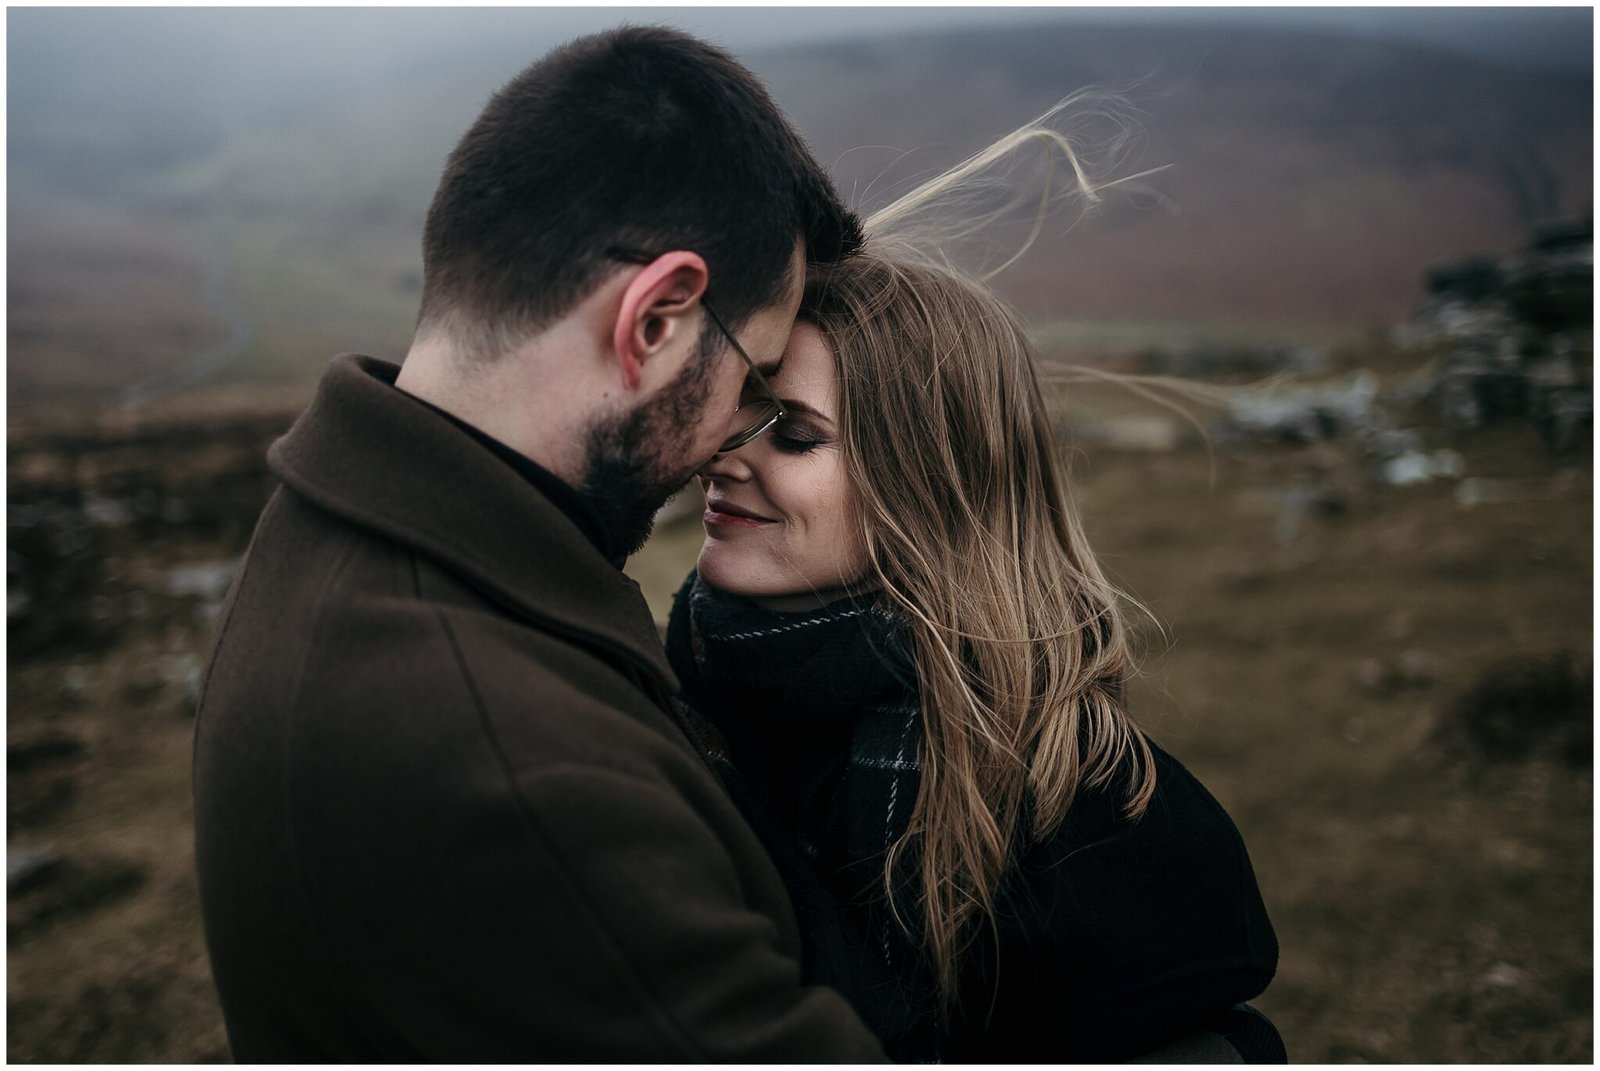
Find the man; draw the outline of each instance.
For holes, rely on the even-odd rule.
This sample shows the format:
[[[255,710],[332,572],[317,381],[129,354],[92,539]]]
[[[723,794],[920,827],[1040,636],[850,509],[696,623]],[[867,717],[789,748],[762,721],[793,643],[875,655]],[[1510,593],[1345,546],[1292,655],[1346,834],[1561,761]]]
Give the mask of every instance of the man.
[[[770,413],[754,402],[733,414],[752,366],[776,366],[797,308],[806,260],[836,260],[860,244],[859,226],[753,76],[724,53],[670,30],[629,28],[572,42],[523,72],[495,96],[451,156],[426,221],[422,315],[403,370],[354,355],[334,362],[309,410],[268,455],[282,486],[266,508],[227,605],[201,703],[195,758],[197,858],[207,939],[235,1058],[242,1061],[881,1061],[878,1044],[834,992],[800,986],[796,927],[778,875],[668,711],[674,683],[640,592],[615,567],[644,540],[659,504],[737,430],[748,436]]]

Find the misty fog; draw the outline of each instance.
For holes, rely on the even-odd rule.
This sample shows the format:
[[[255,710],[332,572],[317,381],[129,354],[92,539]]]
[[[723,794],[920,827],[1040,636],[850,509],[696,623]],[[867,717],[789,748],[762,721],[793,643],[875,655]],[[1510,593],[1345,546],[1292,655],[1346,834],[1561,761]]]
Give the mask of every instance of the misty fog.
[[[490,93],[523,66],[563,39],[626,21],[671,23],[730,47],[760,75],[848,194],[903,188],[1089,84],[1130,90],[1149,135],[1139,166],[1173,165],[1155,201],[1109,205],[1095,225],[1074,232],[1072,253],[1048,246],[1001,287],[1039,317],[1237,324],[1254,330],[1364,328],[1399,311],[1428,260],[1510,241],[1531,221],[1587,207],[1591,12],[1587,9],[1125,9],[705,8],[419,9],[23,8],[9,10],[9,384],[14,394],[126,386],[186,365],[296,382],[338,348],[403,348],[420,284],[419,226],[444,157]]]

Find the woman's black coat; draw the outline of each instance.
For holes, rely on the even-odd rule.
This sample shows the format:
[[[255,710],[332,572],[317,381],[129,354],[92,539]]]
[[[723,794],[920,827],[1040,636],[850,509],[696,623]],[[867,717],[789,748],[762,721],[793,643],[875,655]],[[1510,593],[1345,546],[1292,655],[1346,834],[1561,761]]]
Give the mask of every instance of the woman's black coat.
[[[886,910],[883,889],[884,852],[906,827],[919,784],[920,717],[902,631],[871,603],[838,602],[808,614],[773,614],[709,589],[692,574],[677,596],[668,633],[668,652],[688,706],[706,723],[705,746],[733,796],[775,856],[802,925],[808,978],[844,992],[895,1059],[993,1062],[1121,1060],[1149,1051],[1185,1033],[1227,1023],[1232,1007],[1261,993],[1276,970],[1277,946],[1243,841],[1222,807],[1178,761],[1154,744],[1157,792],[1142,819],[1129,822],[1112,794],[1082,791],[1057,832],[1022,852],[998,894],[996,929],[979,932],[954,1010],[942,1014],[920,944]],[[917,934],[909,872],[897,871],[897,902]]]

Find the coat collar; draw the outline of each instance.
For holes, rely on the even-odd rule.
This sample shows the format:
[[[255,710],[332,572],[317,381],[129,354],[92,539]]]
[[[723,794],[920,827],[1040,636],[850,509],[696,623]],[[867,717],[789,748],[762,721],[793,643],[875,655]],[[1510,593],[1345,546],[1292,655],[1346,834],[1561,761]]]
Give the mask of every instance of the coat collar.
[[[562,511],[448,420],[404,396],[393,386],[399,366],[348,353],[333,360],[310,407],[268,452],[269,467],[289,488],[333,514],[432,556],[510,612],[542,627],[626,657],[675,690],[676,684],[649,612],[636,584],[610,564]]]

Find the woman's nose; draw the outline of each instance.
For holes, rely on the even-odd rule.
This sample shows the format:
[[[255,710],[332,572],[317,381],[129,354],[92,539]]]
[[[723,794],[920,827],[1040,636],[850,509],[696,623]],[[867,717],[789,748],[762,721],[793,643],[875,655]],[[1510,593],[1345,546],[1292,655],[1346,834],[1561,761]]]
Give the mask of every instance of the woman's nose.
[[[735,450],[717,453],[697,470],[697,475],[708,478],[719,478],[733,480],[745,480],[751,476],[751,468],[747,459],[741,456],[745,447]]]

